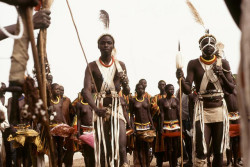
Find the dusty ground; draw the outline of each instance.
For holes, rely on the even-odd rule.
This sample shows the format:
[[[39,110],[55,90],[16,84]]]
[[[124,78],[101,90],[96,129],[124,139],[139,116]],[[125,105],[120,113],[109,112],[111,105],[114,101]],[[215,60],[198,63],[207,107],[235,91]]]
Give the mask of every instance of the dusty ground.
[[[81,153],[79,152],[75,153],[74,156],[73,167],[84,167],[84,160]],[[133,160],[132,155],[129,155],[128,153],[128,162],[130,165],[130,167],[133,167]],[[155,167],[156,165],[156,160],[154,157],[150,165],[151,167]],[[223,167],[226,167],[226,158],[224,153],[224,162]],[[168,161],[167,163],[166,161],[163,165],[163,167],[169,167]],[[46,167],[48,167],[48,161],[47,156],[45,159],[46,163]]]

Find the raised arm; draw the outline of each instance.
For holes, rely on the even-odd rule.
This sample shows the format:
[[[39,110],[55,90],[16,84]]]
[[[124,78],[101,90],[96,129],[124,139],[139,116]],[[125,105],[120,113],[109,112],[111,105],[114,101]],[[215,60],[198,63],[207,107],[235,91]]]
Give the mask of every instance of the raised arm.
[[[33,19],[34,29],[48,28],[50,24],[51,17],[50,16],[50,12],[51,14],[50,10],[46,9],[44,10],[42,10],[37,12],[33,15]],[[5,28],[9,33],[14,34],[15,34],[16,28],[16,24],[11,25],[5,27]],[[7,37],[0,29],[0,41],[6,39]]]

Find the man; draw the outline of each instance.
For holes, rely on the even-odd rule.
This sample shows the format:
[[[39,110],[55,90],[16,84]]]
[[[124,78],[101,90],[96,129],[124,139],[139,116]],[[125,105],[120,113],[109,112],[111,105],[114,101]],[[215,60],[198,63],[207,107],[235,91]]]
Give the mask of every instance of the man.
[[[128,166],[127,162],[126,147],[126,131],[125,127],[126,121],[123,113],[127,113],[122,111],[122,107],[119,103],[120,99],[118,94],[122,88],[123,94],[128,95],[130,90],[128,85],[128,81],[126,73],[126,68],[124,63],[120,61],[116,60],[112,54],[114,47],[115,42],[113,37],[109,34],[104,34],[99,38],[98,43],[98,47],[101,53],[99,60],[90,63],[85,71],[84,88],[84,98],[88,104],[92,107],[96,115],[92,118],[97,120],[94,125],[98,130],[95,137],[96,144],[102,147],[102,145],[104,146],[101,150],[95,147],[96,159],[96,163],[99,164],[99,157],[101,160],[101,166],[105,166],[105,163],[111,162],[111,166],[114,166],[115,159],[117,164],[120,160],[120,166]],[[92,92],[92,82],[94,82],[97,90],[97,99],[93,101]],[[98,133],[101,129],[105,132],[102,136]],[[92,74],[94,81],[90,78]],[[88,68],[90,66],[91,74]],[[104,156],[99,156],[103,153]],[[103,119],[99,117],[105,117]]]
[[[59,87],[60,93],[60,97],[63,101],[62,104],[62,112],[66,121],[66,124],[70,126],[72,126],[72,124],[75,114],[74,110],[71,104],[71,100],[66,96],[64,94],[64,88],[61,84]],[[64,156],[63,161],[64,162],[66,167],[71,167],[73,164],[73,154],[74,156],[73,143],[74,145],[72,138],[71,140],[69,136],[67,139],[66,137],[66,141],[65,145],[66,151]]]
[[[158,104],[158,101],[163,98],[166,98],[166,94],[167,95],[165,90],[166,82],[164,80],[160,80],[158,83],[158,88],[160,91],[160,93],[156,95],[152,98],[151,105],[151,111],[154,124],[158,132],[158,128],[160,127],[159,121],[160,111]],[[164,141],[162,135],[157,132],[157,134],[155,142],[155,148],[154,148],[157,165],[157,167],[162,167],[164,153],[164,149],[161,147],[164,146]]]
[[[194,122],[194,131],[195,129],[194,137],[196,144],[195,143],[196,150],[194,150],[196,154],[195,161],[193,162],[195,166],[204,166],[206,163],[206,154],[212,137],[212,145],[214,156],[212,167],[221,167],[223,160],[223,154],[222,154],[228,143],[226,139],[228,135],[228,123],[227,110],[225,104],[224,97],[224,91],[231,93],[234,88],[233,80],[230,74],[230,67],[228,62],[217,55],[217,51],[215,46],[216,42],[216,38],[212,35],[207,32],[205,35],[200,38],[199,43],[202,54],[199,59],[190,60],[187,68],[187,76],[184,80],[184,75],[182,69],[177,69],[176,75],[178,79],[182,79],[181,80],[182,91],[186,94],[190,94],[193,82],[195,83],[195,87],[197,91],[199,99],[196,103],[195,107]]]

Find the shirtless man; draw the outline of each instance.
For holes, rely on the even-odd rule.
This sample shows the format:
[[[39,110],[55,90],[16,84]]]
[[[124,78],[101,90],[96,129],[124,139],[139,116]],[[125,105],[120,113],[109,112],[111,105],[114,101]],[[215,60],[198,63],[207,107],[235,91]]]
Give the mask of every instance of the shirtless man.
[[[96,163],[100,163],[99,158],[101,159],[101,166],[105,166],[105,159],[107,160],[106,162],[112,166],[114,166],[114,160],[118,163],[120,159],[120,166],[128,166],[127,162],[126,147],[126,121],[122,110],[122,106],[118,104],[120,100],[118,94],[122,87],[123,94],[128,95],[130,90],[128,84],[128,80],[126,74],[126,68],[124,63],[120,61],[114,59],[112,52],[113,51],[115,42],[113,37],[109,34],[104,34],[99,38],[98,43],[98,47],[101,53],[99,60],[90,63],[91,75],[88,67],[85,71],[84,88],[84,98],[88,104],[92,107],[96,115],[93,118],[97,120],[95,126],[103,127],[105,137],[101,137],[100,135],[96,136],[96,145],[102,141],[107,141],[106,144],[100,144],[105,146],[104,147],[99,149],[99,152],[95,146],[95,153],[100,155],[96,155],[97,160]],[[91,84],[92,85],[91,73],[93,76],[93,78],[96,85],[97,91],[97,101],[93,100]],[[103,158],[106,156],[99,156],[101,155],[107,155],[107,158]],[[105,154],[105,148],[106,146],[107,154]],[[101,117],[105,117],[105,119],[99,118]],[[115,126],[117,124],[120,126]],[[95,135],[99,134],[97,132]],[[103,124],[100,123],[103,121]],[[102,151],[104,154],[101,154]],[[110,147],[114,145],[114,147]],[[120,135],[113,135],[118,134]]]
[[[78,137],[86,135],[93,135],[93,120],[92,122],[93,114],[92,109],[84,99],[82,99],[79,103],[78,101],[76,105],[77,115],[77,127]],[[83,151],[82,153],[84,157],[84,160],[86,167],[94,167],[95,165],[94,148],[89,145],[91,144],[85,143],[83,145]],[[82,88],[81,94],[83,97],[83,90]]]
[[[193,155],[193,158],[195,158],[195,162],[193,162],[195,166],[204,166],[206,163],[206,155],[211,138],[212,138],[212,145],[214,153],[214,157],[212,165],[214,167],[221,167],[223,160],[223,151],[226,147],[227,141],[222,139],[226,139],[228,135],[228,123],[226,106],[223,96],[225,91],[232,93],[234,86],[232,78],[230,74],[230,68],[229,64],[226,60],[222,59],[217,55],[217,51],[215,46],[216,42],[216,38],[212,35],[207,33],[199,39],[199,43],[202,54],[199,58],[189,61],[187,69],[187,77],[185,78],[182,70],[178,69],[176,73],[177,78],[181,80],[182,91],[186,94],[190,94],[193,81],[199,98],[197,102],[196,102],[194,118],[194,126],[196,133],[194,134],[194,138],[196,141],[196,156]]]
[[[142,84],[138,83],[136,86],[136,91],[137,95],[135,98],[131,99],[129,103],[131,115],[130,114],[131,118],[130,117],[132,127],[136,133],[136,149],[141,167],[149,167],[150,163],[149,158],[149,143],[145,141],[141,138],[142,133],[147,133],[147,131],[151,129],[151,125],[153,130],[155,130],[153,123],[153,122],[150,111],[150,104],[148,103],[148,99],[143,96],[145,92],[144,93],[144,88]],[[134,120],[134,115],[135,117],[135,123]]]
[[[50,123],[52,128],[63,123],[65,124],[67,123],[65,119],[63,114],[62,109],[63,100],[59,98],[60,92],[59,86],[57,83],[53,83],[51,86],[52,92],[51,90],[52,94],[50,106]],[[53,136],[54,141],[57,153],[57,165],[60,167],[62,166],[62,162],[63,144],[63,140],[64,138],[60,136]]]

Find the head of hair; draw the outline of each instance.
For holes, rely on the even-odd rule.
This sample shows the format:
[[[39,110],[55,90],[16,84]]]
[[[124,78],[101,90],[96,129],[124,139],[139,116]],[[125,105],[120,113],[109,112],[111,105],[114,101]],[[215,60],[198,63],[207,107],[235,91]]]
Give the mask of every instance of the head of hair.
[[[215,44],[217,40],[216,40],[215,36],[214,36],[211,34],[206,34],[202,36],[199,40],[199,45],[203,39],[209,37],[209,38],[213,38],[215,40]]]
[[[52,91],[55,87],[56,86],[60,84],[54,83],[52,84],[51,85],[51,86]]]
[[[166,83],[165,84],[167,83],[163,80],[161,80],[158,82],[158,85],[162,82]]]
[[[97,42],[99,44],[100,41],[103,37],[108,36],[112,39],[113,43],[114,46],[115,42],[114,37],[110,34],[104,34],[100,36]]]
[[[139,86],[143,86],[142,87],[144,86],[140,83],[137,83],[135,88],[135,92]]]
[[[165,87],[165,91],[166,91],[172,86],[174,85],[171,84],[167,84]]]
[[[146,79],[142,78],[144,79],[140,79],[139,82],[140,83],[145,80],[146,82]]]

